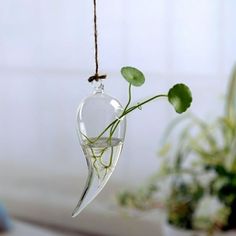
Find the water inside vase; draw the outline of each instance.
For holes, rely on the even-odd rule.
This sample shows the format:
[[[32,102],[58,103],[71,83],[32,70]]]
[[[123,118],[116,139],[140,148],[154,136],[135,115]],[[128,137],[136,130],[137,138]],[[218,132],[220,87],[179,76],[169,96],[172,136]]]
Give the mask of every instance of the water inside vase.
[[[104,94],[103,88],[101,89],[95,88],[94,94],[85,99],[81,104],[78,110],[78,114],[77,118],[78,124],[78,130],[81,146],[87,163],[88,171],[88,175],[85,187],[78,203],[72,215],[75,218],[100,192],[104,187],[108,181],[114,170],[122,150],[124,139],[125,137],[126,121],[125,117],[119,118],[122,113],[123,108],[117,100],[108,95]]]

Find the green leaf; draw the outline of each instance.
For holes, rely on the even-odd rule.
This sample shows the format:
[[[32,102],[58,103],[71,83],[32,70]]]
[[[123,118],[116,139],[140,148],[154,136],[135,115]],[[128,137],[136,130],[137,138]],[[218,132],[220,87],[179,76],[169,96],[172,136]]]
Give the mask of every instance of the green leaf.
[[[139,70],[133,67],[124,67],[121,69],[121,73],[124,78],[131,84],[134,86],[138,87],[143,85],[145,81],[145,78],[143,73]]]
[[[176,84],[169,90],[168,95],[168,99],[170,103],[174,106],[176,112],[178,113],[182,113],[186,111],[190,106],[192,102],[192,97],[190,89],[184,84]]]

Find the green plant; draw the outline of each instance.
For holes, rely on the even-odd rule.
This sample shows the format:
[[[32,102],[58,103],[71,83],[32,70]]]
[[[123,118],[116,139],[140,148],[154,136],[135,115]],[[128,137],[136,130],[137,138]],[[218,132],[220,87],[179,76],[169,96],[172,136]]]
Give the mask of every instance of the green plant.
[[[226,106],[225,113],[222,117],[217,117],[213,123],[208,123],[193,114],[188,114],[183,118],[175,120],[169,127],[165,135],[165,144],[159,153],[162,158],[162,166],[146,185],[141,188],[148,190],[152,186],[153,191],[141,200],[144,202],[138,201],[138,208],[142,210],[151,209],[155,206],[164,206],[166,210],[168,222],[177,227],[185,229],[197,229],[205,231],[211,234],[216,230],[225,230],[236,229],[236,129],[236,66],[233,71],[227,92]],[[120,205],[126,208],[132,208],[137,206],[136,202],[139,197],[139,191],[130,192],[130,190],[119,194],[117,198]],[[162,192],[162,182],[169,183],[169,188],[163,199],[157,197],[158,193]],[[174,130],[178,130],[179,127],[182,127],[178,138],[171,142],[171,136]]]
[[[82,135],[87,141],[87,145],[90,146],[91,151],[94,161],[93,166],[96,171],[99,178],[100,178],[101,174],[98,166],[102,166],[105,171],[103,178],[105,178],[107,173],[108,169],[112,167],[113,159],[113,152],[114,152],[112,144],[112,139],[115,132],[122,119],[130,113],[138,109],[141,110],[142,106],[143,106],[152,101],[161,98],[168,98],[169,103],[172,105],[177,113],[182,113],[186,111],[190,106],[192,101],[192,97],[190,89],[184,84],[177,84],[172,87],[167,94],[159,94],[151,97],[143,101],[141,101],[131,106],[132,96],[132,87],[138,87],[142,86],[145,82],[145,76],[141,71],[136,68],[132,67],[124,67],[121,69],[121,73],[125,80],[129,83],[128,94],[128,100],[124,108],[119,117],[110,123],[98,136],[94,138],[90,138],[86,136],[83,132]],[[102,138],[108,132],[107,138],[106,136],[106,141],[108,145],[102,149],[97,153],[94,152],[92,146]],[[110,147],[110,156],[109,160],[107,164],[103,162],[102,156]]]

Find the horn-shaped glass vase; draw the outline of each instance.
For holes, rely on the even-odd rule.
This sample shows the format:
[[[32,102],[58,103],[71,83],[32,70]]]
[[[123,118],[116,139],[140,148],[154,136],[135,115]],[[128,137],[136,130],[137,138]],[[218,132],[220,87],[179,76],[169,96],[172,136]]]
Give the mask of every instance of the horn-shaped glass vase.
[[[114,170],[122,150],[125,136],[126,126],[126,120],[125,116],[122,116],[123,109],[120,103],[114,98],[104,93],[104,85],[99,81],[94,83],[94,91],[92,95],[83,100],[78,109],[77,119],[80,142],[82,148],[85,156],[88,168],[88,175],[85,187],[78,203],[72,215],[74,218],[96,197],[106,184]]]

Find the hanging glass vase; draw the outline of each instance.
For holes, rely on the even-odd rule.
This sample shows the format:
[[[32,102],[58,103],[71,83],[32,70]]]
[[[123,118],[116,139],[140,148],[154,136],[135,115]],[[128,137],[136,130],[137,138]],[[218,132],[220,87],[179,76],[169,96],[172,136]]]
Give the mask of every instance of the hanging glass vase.
[[[114,98],[104,93],[104,87],[100,80],[93,82],[94,86],[94,91],[92,95],[83,100],[78,109],[77,119],[78,131],[81,146],[87,162],[88,170],[88,175],[86,185],[79,201],[72,215],[74,218],[95,198],[105,185],[113,172],[121,153],[124,141],[126,128],[126,120],[125,116],[122,116],[123,109],[120,103]]]

